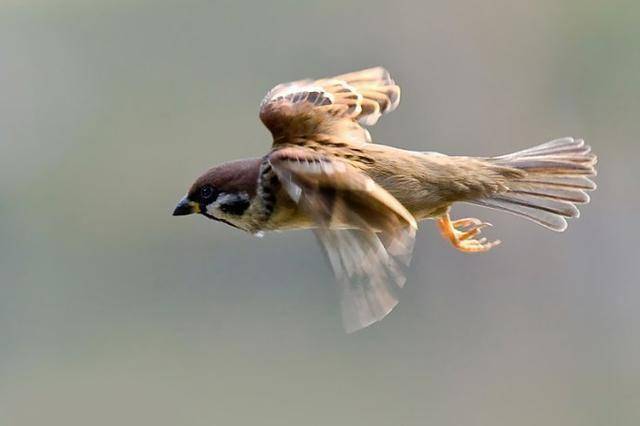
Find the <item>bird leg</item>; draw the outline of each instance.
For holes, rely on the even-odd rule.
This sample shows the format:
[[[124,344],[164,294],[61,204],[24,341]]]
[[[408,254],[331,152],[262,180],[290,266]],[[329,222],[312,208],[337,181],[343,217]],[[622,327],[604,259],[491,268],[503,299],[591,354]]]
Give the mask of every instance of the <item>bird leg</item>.
[[[472,238],[480,233],[482,228],[492,226],[490,223],[483,222],[475,218],[466,218],[452,221],[448,213],[446,213],[438,219],[438,224],[442,236],[450,241],[454,247],[463,252],[485,252],[498,245],[500,241],[487,242],[487,238],[476,239]]]

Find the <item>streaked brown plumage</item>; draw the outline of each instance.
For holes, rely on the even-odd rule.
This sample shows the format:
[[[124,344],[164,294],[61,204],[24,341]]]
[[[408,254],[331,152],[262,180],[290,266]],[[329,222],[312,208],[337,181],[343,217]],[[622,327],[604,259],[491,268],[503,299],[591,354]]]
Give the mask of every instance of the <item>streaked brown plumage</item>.
[[[564,138],[511,154],[495,157],[476,158],[410,151],[371,143],[369,132],[363,127],[375,124],[381,115],[394,110],[400,101],[400,90],[384,68],[379,67],[319,80],[304,80],[278,85],[270,91],[260,105],[260,118],[273,135],[272,150],[262,158],[235,161],[214,167],[198,178],[174,211],[175,215],[198,213],[255,234],[265,231],[308,228],[313,229],[325,250],[340,285],[344,325],[347,331],[355,331],[383,318],[397,303],[395,288],[404,285],[403,269],[410,261],[418,220],[437,219],[442,235],[463,252],[486,252],[499,243],[475,238],[487,224],[477,219],[449,220],[449,208],[455,202],[468,202],[520,215],[552,230],[564,231],[567,217],[578,217],[576,204],[590,201],[586,191],[596,189],[589,177],[595,174],[596,157],[581,139]]]

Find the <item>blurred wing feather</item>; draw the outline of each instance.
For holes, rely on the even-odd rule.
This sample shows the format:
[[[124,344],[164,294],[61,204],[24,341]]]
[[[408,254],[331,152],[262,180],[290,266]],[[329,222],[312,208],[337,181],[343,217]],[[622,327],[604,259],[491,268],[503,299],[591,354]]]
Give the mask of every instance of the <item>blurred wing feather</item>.
[[[338,159],[330,158],[302,148],[284,148],[273,152],[269,157],[271,165],[289,195],[303,211],[313,218],[317,226],[315,232],[331,264],[340,287],[341,304],[345,329],[349,332],[356,331],[384,318],[397,303],[395,287],[403,287],[405,280],[403,270],[410,260],[417,227],[415,219],[395,198],[366,175]]]

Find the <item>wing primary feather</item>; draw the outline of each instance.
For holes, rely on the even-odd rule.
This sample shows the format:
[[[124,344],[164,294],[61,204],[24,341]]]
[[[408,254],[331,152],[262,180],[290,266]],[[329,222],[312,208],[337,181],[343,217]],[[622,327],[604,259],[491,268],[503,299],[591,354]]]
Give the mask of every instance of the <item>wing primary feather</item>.
[[[370,134],[360,126],[373,126],[383,114],[393,111],[398,106],[400,99],[400,89],[384,68],[377,67],[317,80],[306,79],[278,85],[268,92],[260,105],[260,118],[273,135],[274,145],[290,143],[293,139],[306,140],[315,140],[314,135],[327,134],[354,145],[359,145],[370,142]],[[352,130],[351,125],[357,126],[358,130]]]

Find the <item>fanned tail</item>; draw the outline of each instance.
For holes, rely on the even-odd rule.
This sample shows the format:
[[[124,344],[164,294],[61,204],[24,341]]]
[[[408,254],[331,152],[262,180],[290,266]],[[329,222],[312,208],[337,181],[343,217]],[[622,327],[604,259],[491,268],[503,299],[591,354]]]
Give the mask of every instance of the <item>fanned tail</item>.
[[[588,203],[590,199],[586,192],[596,189],[596,184],[588,177],[596,175],[595,165],[597,158],[583,140],[567,137],[548,142],[541,145],[506,155],[485,159],[487,161],[506,170],[515,169],[522,172],[514,176],[510,175],[505,190],[486,198],[471,201],[472,203],[501,210],[524,217],[554,231],[563,232],[567,226],[566,218],[579,217],[579,211],[575,204]]]

